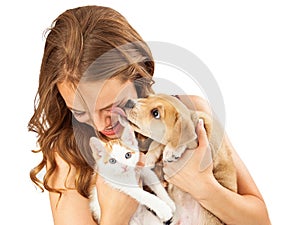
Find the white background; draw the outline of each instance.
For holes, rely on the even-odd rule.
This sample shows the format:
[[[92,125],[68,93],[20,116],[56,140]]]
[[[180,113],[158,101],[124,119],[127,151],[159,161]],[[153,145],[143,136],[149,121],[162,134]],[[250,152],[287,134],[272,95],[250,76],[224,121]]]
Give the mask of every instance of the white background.
[[[298,221],[299,201],[299,146],[300,108],[298,99],[300,95],[298,77],[300,73],[300,13],[300,8],[296,1],[287,0],[275,1],[260,0],[246,1],[196,1],[162,1],[53,1],[20,1],[2,2],[0,17],[1,41],[1,96],[1,156],[0,160],[1,182],[1,219],[0,224],[53,224],[48,201],[48,194],[36,190],[29,178],[29,171],[40,160],[40,156],[30,152],[35,146],[35,135],[27,133],[27,123],[33,111],[33,100],[35,95],[44,43],[43,32],[59,14],[69,8],[86,4],[97,4],[110,6],[123,14],[146,41],[163,41],[176,44],[189,50],[198,56],[208,67],[218,82],[224,98],[226,110],[226,128],[234,145],[253,176],[266,201],[273,224],[294,224]]]

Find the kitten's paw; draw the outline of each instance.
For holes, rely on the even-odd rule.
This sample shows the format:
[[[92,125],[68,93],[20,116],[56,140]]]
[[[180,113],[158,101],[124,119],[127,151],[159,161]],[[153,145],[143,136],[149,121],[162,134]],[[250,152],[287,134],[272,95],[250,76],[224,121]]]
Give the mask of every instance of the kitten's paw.
[[[173,221],[173,217],[167,221],[165,221],[164,220],[163,225],[171,225]]]
[[[161,209],[155,212],[158,217],[159,217],[161,221],[166,221],[170,220],[173,216],[173,213],[171,207],[169,206],[165,203]]]
[[[176,206],[174,202],[170,199],[171,200],[167,200],[166,202],[170,207],[173,213],[175,212],[176,208]]]
[[[171,209],[173,213],[175,212],[176,208],[176,206],[173,200],[167,195],[168,196],[159,196]]]

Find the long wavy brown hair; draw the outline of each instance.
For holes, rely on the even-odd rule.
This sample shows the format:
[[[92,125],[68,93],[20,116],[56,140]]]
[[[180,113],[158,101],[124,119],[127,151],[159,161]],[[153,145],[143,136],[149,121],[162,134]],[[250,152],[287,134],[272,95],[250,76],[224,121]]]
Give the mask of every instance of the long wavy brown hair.
[[[51,186],[49,181],[57,169],[57,163],[55,159],[55,151],[70,166],[76,167],[76,176],[75,185],[78,192],[84,197],[88,197],[93,175],[93,160],[88,142],[91,136],[95,136],[95,131],[93,127],[76,121],[71,112],[67,107],[57,88],[58,83],[68,81],[76,87],[82,79],[89,80],[99,80],[119,76],[123,81],[130,80],[134,82],[139,98],[152,92],[151,85],[153,84],[152,77],[154,70],[154,62],[149,47],[121,14],[111,8],[99,6],[84,6],[65,11],[54,20],[52,26],[46,32],[46,40],[39,78],[39,84],[36,96],[34,113],[28,124],[29,131],[37,132],[37,141],[39,148],[33,152],[44,154],[41,162],[31,170],[30,175],[33,182],[43,190],[45,189],[52,192],[62,193],[62,191]],[[37,178],[37,174],[47,165],[47,169],[42,181]]]

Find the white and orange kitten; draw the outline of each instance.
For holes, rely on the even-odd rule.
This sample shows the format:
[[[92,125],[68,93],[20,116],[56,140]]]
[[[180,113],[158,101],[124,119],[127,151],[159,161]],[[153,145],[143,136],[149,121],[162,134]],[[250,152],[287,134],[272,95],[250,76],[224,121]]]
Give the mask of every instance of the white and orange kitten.
[[[130,196],[139,202],[140,204],[134,216],[131,218],[130,225],[154,225],[169,224],[175,210],[175,205],[162,185],[154,172],[148,167],[136,167],[140,159],[140,153],[137,146],[137,142],[134,136],[133,130],[120,118],[119,118],[124,128],[123,134],[120,140],[112,140],[106,143],[104,143],[94,136],[90,140],[90,146],[93,152],[93,156],[96,161],[96,170],[103,178],[112,187]],[[93,187],[90,197],[90,207],[96,220],[100,222],[101,210],[98,201],[98,199],[96,187]],[[142,189],[139,184],[139,176],[144,184],[148,186],[157,196],[154,195]],[[147,209],[148,208],[156,214],[156,216]]]

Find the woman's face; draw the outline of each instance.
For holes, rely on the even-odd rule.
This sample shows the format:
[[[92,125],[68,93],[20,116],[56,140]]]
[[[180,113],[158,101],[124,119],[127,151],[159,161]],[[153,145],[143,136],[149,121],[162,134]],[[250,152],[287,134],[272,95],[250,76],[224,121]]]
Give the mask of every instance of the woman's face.
[[[105,81],[100,81],[86,82],[82,84],[75,90],[72,87],[69,82],[64,82],[57,85],[59,91],[67,106],[72,112],[75,118],[80,122],[91,125],[94,123],[98,131],[109,138],[118,138],[123,129],[119,122],[118,122],[116,110],[113,110],[117,107],[123,107],[129,99],[133,99],[137,98],[137,93],[133,83],[130,81],[123,82],[119,79],[115,78],[110,79]]]

